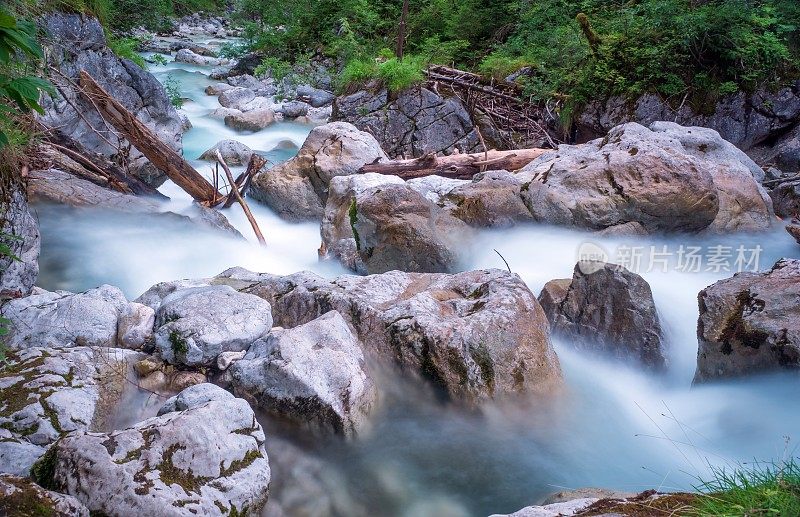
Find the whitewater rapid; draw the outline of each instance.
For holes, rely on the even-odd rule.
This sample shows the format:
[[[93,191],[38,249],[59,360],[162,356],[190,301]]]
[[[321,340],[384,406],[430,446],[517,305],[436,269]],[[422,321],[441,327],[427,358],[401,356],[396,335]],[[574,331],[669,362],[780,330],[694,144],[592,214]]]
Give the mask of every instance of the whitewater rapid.
[[[289,433],[265,417],[265,429],[292,442],[324,465],[326,490],[339,495],[350,514],[411,515],[484,515],[514,511],[560,489],[590,486],[636,491],[645,489],[690,490],[712,465],[721,466],[756,460],[778,460],[793,453],[800,436],[800,378],[776,374],[692,388],[696,354],[697,292],[733,272],[729,271],[680,272],[672,263],[664,271],[643,267],[638,271],[650,283],[668,341],[669,370],[661,376],[572,350],[569,343],[554,341],[565,376],[565,393],[548,400],[535,400],[522,407],[488,407],[479,412],[463,411],[438,401],[425,388],[398,377],[383,379],[389,394],[370,434],[350,443]],[[131,300],[159,281],[212,276],[234,265],[281,275],[309,269],[329,278],[346,272],[339,265],[318,262],[319,227],[316,223],[289,224],[253,200],[250,204],[269,246],[259,247],[238,205],[225,213],[247,240],[238,239],[185,222],[151,215],[115,213],[58,206],[37,206],[43,237],[39,286],[46,289],[85,290],[104,283],[119,286]],[[754,236],[657,237],[613,239],[561,228],[526,226],[508,230],[481,232],[464,269],[507,267],[498,252],[537,295],[547,280],[570,277],[579,252],[589,242],[606,250],[613,262],[615,250],[627,247],[677,250],[682,246],[760,247],[759,264],[763,270],[782,257],[798,257],[800,249],[782,229]],[[183,109],[194,126],[184,136],[184,155],[201,170],[210,171],[210,164],[197,160],[200,154],[221,139],[235,138],[277,162],[291,157],[312,127],[283,121],[255,134],[238,133],[208,115],[220,105],[203,91],[212,82],[207,68],[177,63],[151,66],[151,72],[163,82],[170,76],[179,82],[187,101]],[[168,207],[178,213],[188,208],[191,200],[170,181],[159,190],[173,199]]]

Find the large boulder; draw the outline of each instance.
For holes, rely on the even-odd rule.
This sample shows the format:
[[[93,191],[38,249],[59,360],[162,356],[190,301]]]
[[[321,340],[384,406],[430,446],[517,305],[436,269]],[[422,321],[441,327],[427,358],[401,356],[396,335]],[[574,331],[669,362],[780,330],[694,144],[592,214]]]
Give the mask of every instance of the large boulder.
[[[648,129],[634,122],[613,128],[605,138],[574,146],[561,145],[557,151],[544,154],[525,167],[518,175],[525,183],[522,188],[523,199],[537,221],[597,230],[632,222],[638,223],[650,233],[667,231],[700,232],[759,231],[770,227],[773,217],[771,201],[757,180],[763,179],[763,173],[746,155],[724,140],[714,130],[692,127],[688,128],[665,122],[656,122]]]
[[[617,265],[592,261],[581,261],[575,267],[571,280],[556,280],[548,283],[538,299],[547,316],[554,334],[564,337],[579,349],[603,353],[629,363],[633,362],[655,370],[664,370],[667,362],[661,326],[649,284],[642,277]]]
[[[7,365],[0,372],[0,471],[26,476],[34,462],[45,452],[45,448],[65,433],[83,430],[102,430],[110,424],[116,407],[121,401],[126,388],[134,386],[131,380],[136,378],[132,368],[133,363],[144,356],[133,351],[103,348],[76,347],[69,349],[32,348],[9,355]]]
[[[698,321],[698,360],[695,383],[773,371],[786,371],[800,372],[800,282],[800,260],[784,259],[777,262],[770,271],[762,273],[739,273],[730,278],[718,282],[700,292],[698,298],[700,313]]]
[[[118,135],[109,128],[89,101],[78,94],[70,83],[78,83],[80,71],[87,71],[102,87],[146,125],[165,143],[176,151],[181,152],[182,121],[162,86],[155,77],[129,60],[120,58],[108,47],[103,28],[95,17],[73,13],[53,12],[43,16],[44,40],[51,65],[59,69],[60,73],[51,75],[50,80],[58,86],[56,96],[42,96],[42,103],[45,113],[39,120],[47,127],[71,137],[87,151],[101,154],[107,157],[124,158],[123,150],[130,149],[126,159],[130,172],[154,186],[162,184],[167,178],[135,148],[123,139],[118,143]]]
[[[353,435],[366,427],[368,414],[375,402],[375,386],[365,370],[364,358],[356,335],[338,312],[332,311],[309,322],[290,329],[276,330],[250,347],[245,357],[232,365],[230,370],[231,382],[236,394],[267,410],[324,430],[330,430],[347,435]]]
[[[11,300],[0,308],[0,314],[10,321],[8,335],[4,337],[6,346],[12,350],[19,350],[32,347],[61,348],[77,346],[100,346],[113,347],[117,345],[118,321],[121,315],[126,312],[129,304],[124,295],[118,288],[106,285],[80,293],[72,293],[64,291],[49,292],[37,288],[29,297]]]
[[[222,92],[219,96],[218,100],[221,106],[232,109],[236,109],[241,111],[243,106],[255,99],[255,94],[251,89],[243,87],[233,87]]]
[[[264,446],[265,435],[249,405],[241,398],[213,398],[184,409],[145,420],[127,429],[104,433],[75,432],[53,444],[44,459],[51,467],[37,476],[37,481],[47,487],[65,492],[77,498],[94,513],[112,516],[145,515],[168,515],[182,516],[205,515],[259,515],[268,498],[270,471]]]
[[[219,353],[244,350],[272,328],[272,317],[269,303],[256,296],[239,292],[227,286],[193,287],[177,290],[164,298],[156,312],[156,325],[155,338],[156,346],[163,358],[170,363],[191,366],[213,366]]]
[[[83,504],[73,497],[47,490],[37,485],[29,479],[17,476],[2,474],[0,478],[0,514],[10,516],[37,516],[60,517],[89,517],[89,511]]]
[[[275,122],[275,115],[273,111],[269,109],[254,109],[241,113],[233,113],[224,117],[224,121],[225,125],[239,131],[246,131],[257,132],[267,127]]]
[[[244,144],[235,140],[222,140],[206,151],[200,157],[200,159],[217,162],[216,153],[218,150],[228,165],[247,165],[255,152]]]
[[[307,85],[302,85],[297,87],[296,91],[297,97],[300,100],[306,102],[315,108],[318,108],[332,104],[336,97],[330,92]]]
[[[533,221],[533,216],[521,198],[522,183],[517,176],[504,170],[498,170],[476,174],[472,181],[466,184],[454,187],[445,194],[442,201],[442,205],[450,207],[452,215],[474,227],[507,227],[522,223]]]
[[[25,189],[19,178],[10,177],[5,179],[4,185],[0,187],[0,213],[3,214],[0,223],[0,243],[6,245],[15,258],[4,254],[0,255],[0,299],[17,297],[28,295],[33,287],[39,272],[38,259],[40,248],[40,237],[38,224],[29,208],[25,193]]]
[[[360,256],[360,249],[356,242],[353,226],[357,213],[357,197],[376,187],[394,185],[405,185],[400,177],[369,173],[335,178],[330,184],[329,194],[321,226],[321,233],[323,245],[322,254],[323,258],[334,258],[347,268],[356,271],[365,271],[365,267]]]
[[[462,152],[473,152],[481,149],[480,139],[470,115],[462,103],[455,97],[445,98],[425,87],[412,87],[392,96],[384,89],[376,93],[362,91],[335,99],[332,120],[350,122],[360,129],[373,134],[390,157],[418,157],[428,153],[439,153],[450,154],[457,149]]]
[[[346,206],[349,223],[359,260],[355,264],[356,271],[372,274],[396,270],[433,273],[452,272],[461,269],[461,262],[469,250],[469,244],[472,240],[472,232],[468,225],[445,211],[408,185],[384,185],[367,189],[352,198],[348,205],[335,205],[329,209],[338,215]],[[325,222],[329,220],[327,206]],[[323,246],[328,247],[328,243],[323,239]],[[323,230],[323,237],[330,232]]]
[[[332,310],[338,311],[355,330],[368,356],[384,362],[397,363],[410,372],[420,374],[442,388],[452,399],[471,402],[523,392],[546,392],[561,385],[561,374],[558,359],[549,342],[549,324],[535,297],[517,275],[497,270],[470,271],[453,275],[406,273],[398,271],[364,277],[344,275],[331,282],[311,273],[300,273],[284,277],[252,273],[242,269],[232,269],[215,278],[212,282],[224,282],[266,299],[272,305],[277,324],[289,329],[305,324]]]
[[[259,174],[254,178],[250,193],[254,198],[267,204],[282,217],[291,220],[319,220],[322,216],[330,182],[333,177],[355,174],[364,164],[388,159],[379,144],[370,134],[360,131],[350,124],[339,122],[318,126],[312,130],[296,156],[290,160]]]
[[[177,51],[174,58],[176,62],[180,62],[202,66],[211,66],[213,67],[222,65],[228,62],[226,59],[195,53],[192,49],[186,48],[182,48]]]
[[[89,207],[107,210],[145,214],[140,218],[143,224],[148,218],[159,219],[154,225],[170,220],[195,223],[199,226],[218,231],[243,239],[242,235],[234,228],[220,211],[194,203],[180,214],[168,211],[169,206],[152,198],[118,192],[101,186],[59,169],[48,169],[29,172],[28,194],[32,202],[55,203],[78,207]]]
[[[800,116],[800,80],[774,91],[767,88],[761,88],[751,93],[739,92],[721,99],[716,104],[710,114],[696,113],[688,103],[682,103],[677,110],[669,101],[654,94],[645,94],[634,102],[626,97],[618,96],[590,103],[578,117],[576,123],[580,140],[586,140],[604,135],[615,126],[628,122],[637,122],[646,126],[656,121],[673,120],[683,125],[705,127],[715,130],[725,139],[740,149],[760,155],[764,152],[761,148],[771,149],[773,142],[780,143],[779,137],[795,124]]]

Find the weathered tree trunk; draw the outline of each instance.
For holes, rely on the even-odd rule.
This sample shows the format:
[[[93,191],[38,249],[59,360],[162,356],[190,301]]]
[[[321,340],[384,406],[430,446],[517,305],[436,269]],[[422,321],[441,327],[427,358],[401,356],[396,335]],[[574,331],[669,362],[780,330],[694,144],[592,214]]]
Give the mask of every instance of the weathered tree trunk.
[[[388,162],[367,164],[362,167],[359,172],[364,173],[372,172],[398,176],[404,179],[409,179],[433,175],[437,175],[450,178],[469,179],[475,174],[481,171],[503,169],[511,171],[520,169],[549,150],[545,149],[534,148],[505,151],[491,150],[484,153],[466,154],[457,154],[440,157],[430,154],[414,159],[396,160]]]
[[[85,71],[81,71],[80,78],[81,94],[87,97],[96,106],[102,117],[118,131],[152,163],[198,202],[207,205],[212,204],[219,196],[214,186],[199,173],[175,151],[163,142],[148,128],[120,103],[110,95]]]
[[[396,45],[396,55],[399,60],[403,61],[406,37],[407,23],[409,8],[409,0],[404,0],[403,4],[401,17],[398,28],[398,33]]]
[[[131,174],[126,173],[120,166],[103,156],[84,150],[78,142],[63,133],[56,131],[46,138],[56,151],[57,150],[90,171],[96,173],[105,178],[106,184],[100,186],[108,186],[118,191],[125,193],[163,198],[165,197],[156,189]]]

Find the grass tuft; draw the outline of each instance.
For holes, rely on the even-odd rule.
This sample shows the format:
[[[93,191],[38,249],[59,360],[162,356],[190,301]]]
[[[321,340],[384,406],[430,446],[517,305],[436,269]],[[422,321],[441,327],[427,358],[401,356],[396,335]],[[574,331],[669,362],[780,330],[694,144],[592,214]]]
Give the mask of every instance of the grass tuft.
[[[800,465],[794,459],[780,465],[760,463],[736,469],[716,468],[712,470],[714,479],[700,483],[696,488],[703,495],[695,499],[696,515],[706,517],[763,516],[800,516]]]

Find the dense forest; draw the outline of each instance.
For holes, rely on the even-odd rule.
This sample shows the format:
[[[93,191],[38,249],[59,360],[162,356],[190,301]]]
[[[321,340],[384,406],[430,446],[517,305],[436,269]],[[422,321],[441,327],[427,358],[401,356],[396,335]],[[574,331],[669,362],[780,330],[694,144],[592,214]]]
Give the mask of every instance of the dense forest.
[[[156,32],[170,30],[173,18],[197,12],[226,13],[245,28],[246,43],[225,48],[227,56],[236,57],[255,51],[264,56],[260,71],[280,78],[316,58],[333,58],[340,69],[339,88],[377,78],[393,89],[401,89],[422,79],[421,68],[431,63],[446,64],[500,78],[522,70],[516,77],[532,100],[561,99],[567,115],[590,100],[612,95],[636,96],[646,92],[658,93],[674,103],[689,102],[698,113],[712,106],[718,97],[741,90],[750,91],[761,85],[776,86],[796,77],[800,68],[800,4],[793,0],[553,0],[531,2],[527,0],[484,1],[427,0],[409,1],[402,61],[395,56],[404,0],[316,0],[277,2],[269,0],[238,0],[232,4],[223,0],[30,0],[16,3],[18,11],[27,12],[58,7],[90,12],[98,16],[112,34],[115,50],[132,56],[136,43],[122,36],[138,26]]]
[[[526,0],[423,0],[408,2],[406,56],[401,64],[392,58],[403,6],[402,0],[319,0],[276,2],[268,0],[239,0],[234,15],[246,28],[248,50],[262,50],[269,66],[280,69],[320,55],[335,57],[344,67],[343,82],[359,81],[376,76],[401,87],[419,78],[418,70],[428,62],[450,64],[502,78],[526,66],[530,71],[522,77],[529,94],[539,101],[555,96],[567,96],[575,105],[597,96],[616,94],[636,95],[649,91],[680,99],[688,92],[717,95],[752,89],[761,83],[779,83],[797,74],[800,39],[800,5],[793,0],[548,0],[533,2]],[[226,8],[223,1],[158,1],[156,10],[138,0],[117,0],[102,8],[111,27],[120,31],[143,24],[153,29],[163,28],[170,15]]]

